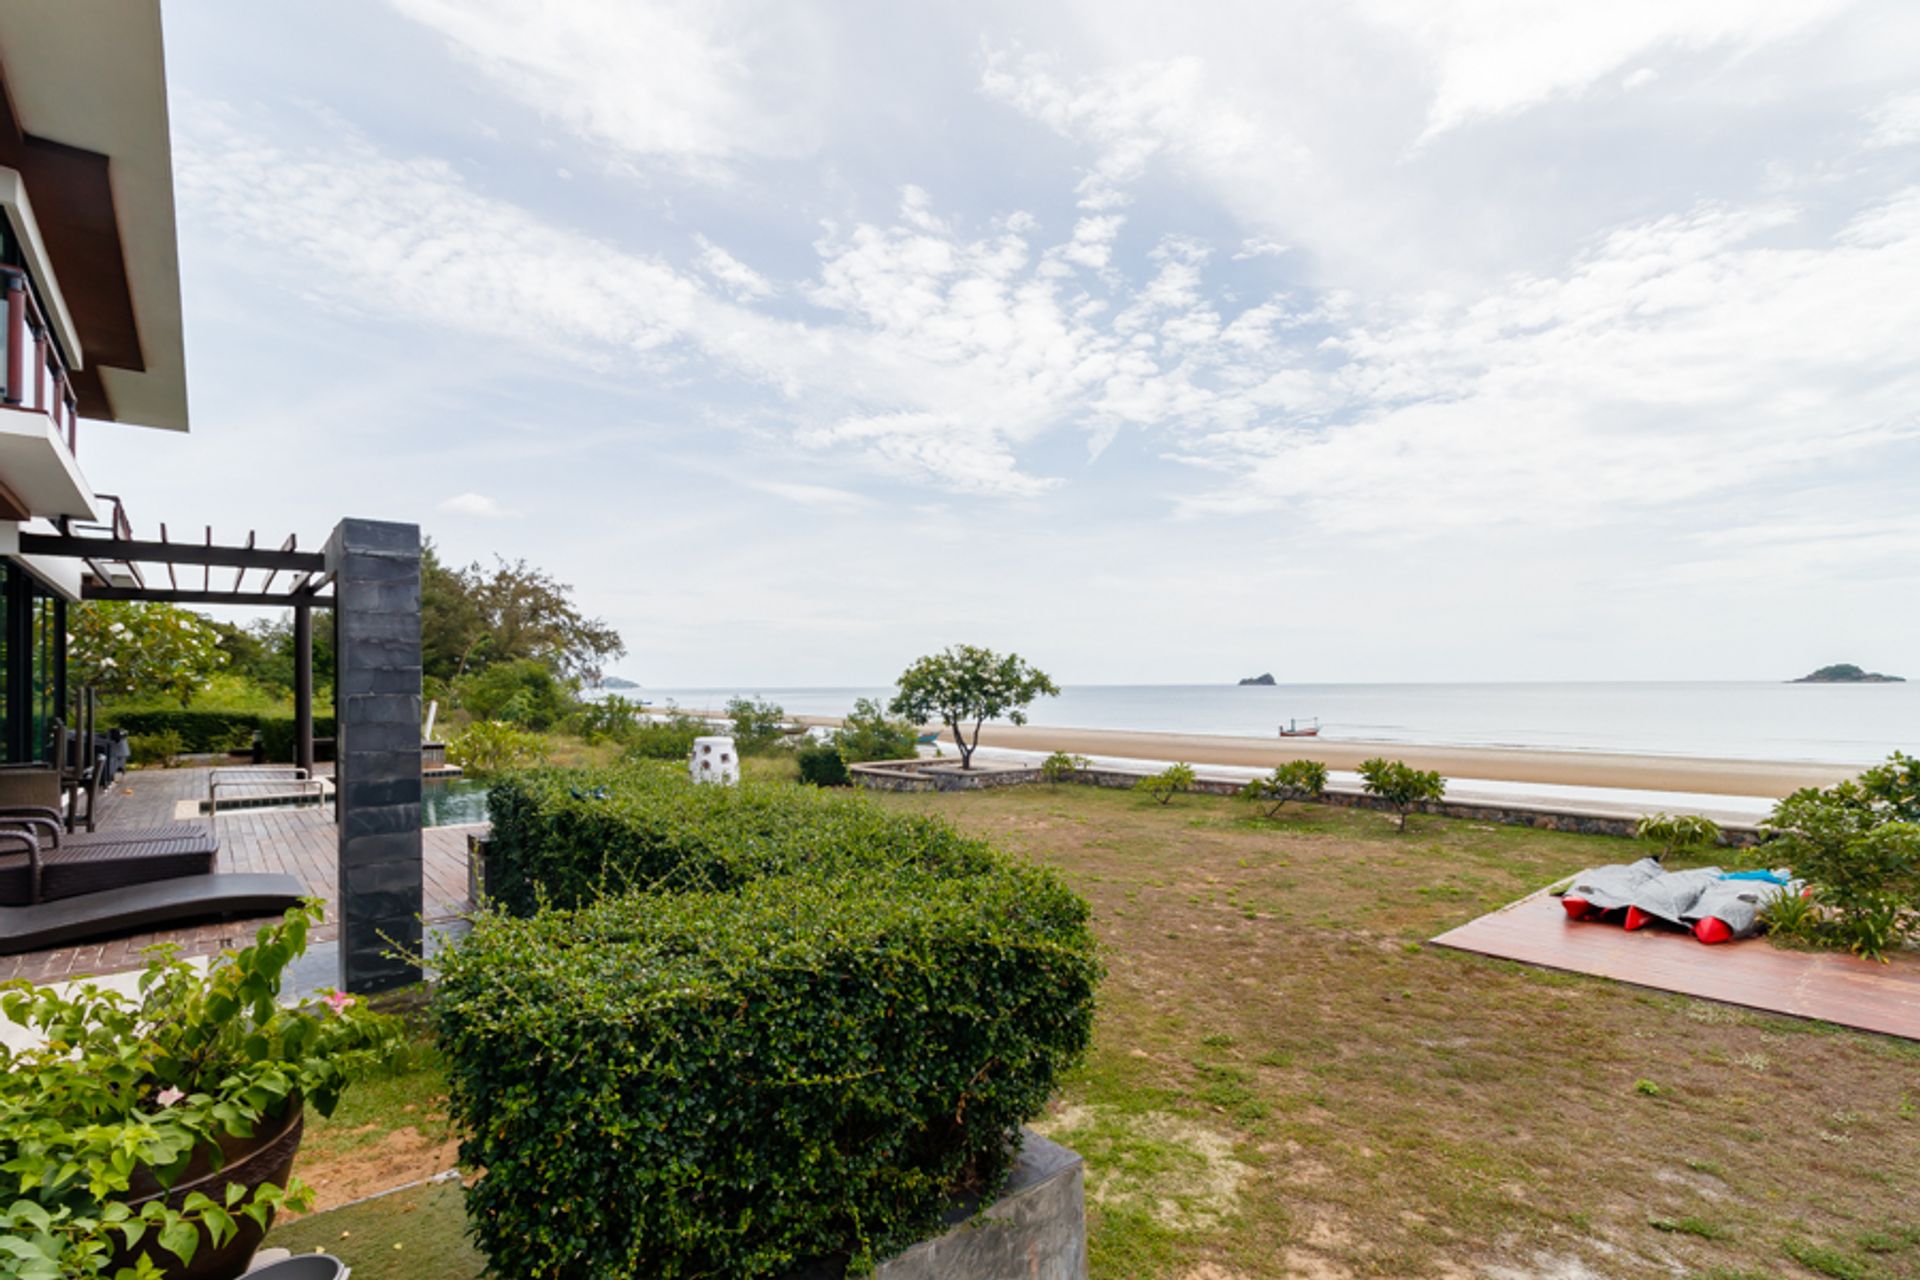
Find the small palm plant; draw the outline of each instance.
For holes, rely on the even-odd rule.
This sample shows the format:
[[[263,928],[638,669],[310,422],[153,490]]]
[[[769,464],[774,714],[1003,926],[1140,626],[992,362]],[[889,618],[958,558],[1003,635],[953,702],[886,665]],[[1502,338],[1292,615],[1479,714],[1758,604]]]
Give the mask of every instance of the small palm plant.
[[[1275,768],[1269,776],[1250,781],[1240,793],[1242,798],[1264,809],[1264,817],[1275,818],[1287,802],[1317,799],[1325,793],[1328,782],[1327,765],[1317,761],[1301,759],[1286,762]]]
[[[1663,862],[1676,855],[1690,855],[1702,853],[1720,843],[1722,836],[1721,828],[1710,819],[1698,814],[1670,814],[1662,812],[1642,817],[1636,827],[1637,838],[1660,844],[1663,848],[1656,858]]]
[[[1385,803],[1398,816],[1398,830],[1404,832],[1409,814],[1421,804],[1438,801],[1444,797],[1445,779],[1436,771],[1424,771],[1413,768],[1402,761],[1375,758],[1363,761],[1358,768],[1365,790]]]
[[[1195,781],[1195,772],[1191,765],[1177,762],[1158,774],[1142,778],[1134,784],[1133,789],[1154,797],[1162,805],[1169,804],[1174,795],[1191,789]]]
[[[1071,779],[1078,771],[1088,768],[1092,762],[1086,756],[1057,751],[1044,758],[1039,767],[1042,778],[1052,786]]]

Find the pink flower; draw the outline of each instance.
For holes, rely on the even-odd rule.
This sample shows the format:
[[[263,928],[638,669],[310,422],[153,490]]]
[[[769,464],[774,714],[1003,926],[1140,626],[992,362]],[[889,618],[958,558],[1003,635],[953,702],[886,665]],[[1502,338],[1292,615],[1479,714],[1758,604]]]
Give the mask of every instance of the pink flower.
[[[355,997],[335,990],[325,997],[325,1002],[335,1014],[339,1014],[356,1003]]]
[[[186,1096],[182,1090],[174,1087],[167,1087],[156,1094],[155,1099],[160,1106],[169,1107]]]

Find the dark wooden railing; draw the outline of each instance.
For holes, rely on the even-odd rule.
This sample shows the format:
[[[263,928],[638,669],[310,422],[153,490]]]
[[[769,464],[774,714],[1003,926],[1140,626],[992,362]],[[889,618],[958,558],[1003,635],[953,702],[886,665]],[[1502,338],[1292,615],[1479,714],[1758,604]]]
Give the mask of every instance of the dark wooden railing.
[[[58,434],[64,438],[71,453],[77,453],[77,401],[65,363],[26,272],[16,267],[0,265],[0,289],[4,289],[5,386],[0,402],[7,407],[45,412],[52,419]]]

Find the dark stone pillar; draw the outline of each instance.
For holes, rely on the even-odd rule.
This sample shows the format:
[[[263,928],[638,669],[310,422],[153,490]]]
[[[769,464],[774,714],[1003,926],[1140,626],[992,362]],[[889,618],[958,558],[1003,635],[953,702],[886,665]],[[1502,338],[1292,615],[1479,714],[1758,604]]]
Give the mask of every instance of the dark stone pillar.
[[[420,535],[415,525],[351,519],[338,525],[327,546],[327,566],[333,577],[336,638],[335,682],[338,879],[343,991],[375,992],[419,981],[419,966],[388,952],[420,953],[423,903],[421,714]]]
[[[294,763],[311,775],[314,765],[313,696],[313,650],[312,605],[303,603],[294,605],[293,632],[294,696]]]

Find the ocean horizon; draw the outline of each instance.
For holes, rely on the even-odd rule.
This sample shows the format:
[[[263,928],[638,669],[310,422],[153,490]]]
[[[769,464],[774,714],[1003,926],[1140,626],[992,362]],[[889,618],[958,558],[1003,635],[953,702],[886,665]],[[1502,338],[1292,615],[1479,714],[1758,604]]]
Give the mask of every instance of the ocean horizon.
[[[1852,764],[1875,762],[1895,750],[1920,750],[1920,682],[1847,685],[1758,681],[1592,682],[1436,682],[1285,684],[1254,686],[1209,684],[1073,685],[1031,707],[1028,722],[1038,726],[1212,734],[1272,739],[1286,722],[1320,723],[1322,739],[1441,746],[1501,747]],[[766,698],[793,715],[842,715],[859,698],[890,698],[891,686],[806,687],[741,685],[615,690],[624,696],[644,698],[655,707],[717,708],[731,697]]]

